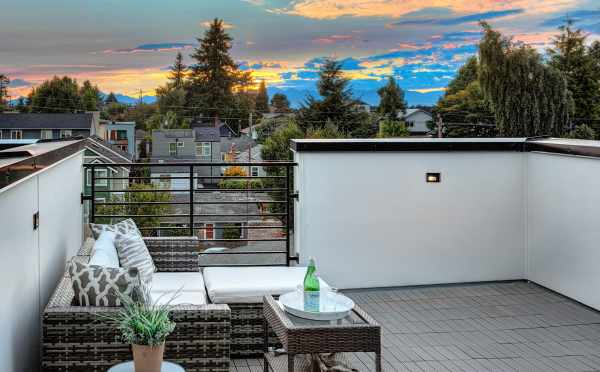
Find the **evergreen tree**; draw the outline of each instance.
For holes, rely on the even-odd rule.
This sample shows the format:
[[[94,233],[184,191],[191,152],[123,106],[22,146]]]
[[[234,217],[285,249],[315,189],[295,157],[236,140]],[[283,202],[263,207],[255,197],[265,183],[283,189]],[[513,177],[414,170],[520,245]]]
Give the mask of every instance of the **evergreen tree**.
[[[119,103],[117,98],[115,94],[112,92],[110,92],[108,96],[107,96],[105,100],[105,104],[108,105],[112,103]]]
[[[29,101],[33,112],[56,113],[74,112],[82,109],[82,102],[77,81],[66,76],[60,78],[56,76],[53,79],[45,81],[40,85],[32,90]]]
[[[276,113],[287,113],[291,111],[290,107],[290,103],[286,95],[281,93],[277,93],[275,94],[274,94],[271,100],[271,106],[273,106],[275,114]]]
[[[97,111],[102,101],[101,95],[99,90],[97,86],[93,86],[89,80],[86,80],[80,90],[81,103],[82,107],[81,108],[86,111]]]
[[[568,88],[573,98],[574,110],[574,116],[579,122],[598,119],[600,114],[597,110],[600,100],[600,76],[599,65],[597,64],[593,55],[593,49],[588,49],[586,45],[586,36],[581,29],[573,29],[573,20],[567,19],[565,24],[559,27],[561,33],[553,41],[553,48],[548,50],[550,57],[549,65],[560,71],[566,76]]]
[[[183,88],[184,83],[188,72],[188,68],[183,62],[183,57],[181,52],[178,52],[174,63],[170,68],[170,72],[168,78],[171,82],[171,86],[175,88]]]
[[[574,129],[568,133],[567,138],[577,139],[594,140],[596,137],[596,133],[593,128],[585,124],[583,124],[578,126]]]
[[[482,22],[484,35],[479,45],[479,54],[480,66],[479,73],[482,92],[495,116],[496,123],[501,136],[532,136],[545,135],[562,136],[570,121],[570,113],[572,102],[564,76],[557,70],[543,64],[541,56],[532,48],[526,45],[516,44],[493,29],[486,23]]]
[[[308,96],[307,100],[298,113],[298,124],[305,132],[310,128],[317,129],[324,126],[328,123],[334,124],[343,135],[352,135],[354,131],[362,127],[368,114],[361,112],[357,109],[357,102],[352,97],[352,93],[349,87],[349,81],[343,74],[340,62],[329,58],[323,65],[319,73],[319,80],[317,84],[318,91],[321,99],[319,100],[312,96]]]
[[[203,108],[200,112],[206,115],[220,117],[231,106],[234,99],[234,90],[243,88],[251,84],[251,75],[247,72],[241,72],[231,56],[230,51],[232,44],[232,38],[225,31],[223,20],[215,19],[205,33],[203,37],[198,39],[200,45],[191,56],[196,63],[191,67],[190,79],[191,85],[188,93],[189,99],[194,106],[198,106]]]
[[[399,112],[406,113],[406,104],[403,91],[396,82],[394,78],[390,76],[386,85],[378,90],[378,94],[380,98],[380,103],[378,109],[379,113],[392,120],[396,118]]]
[[[263,79],[260,84],[256,98],[256,111],[261,114],[270,112],[269,103],[269,99],[266,87],[265,81]]]

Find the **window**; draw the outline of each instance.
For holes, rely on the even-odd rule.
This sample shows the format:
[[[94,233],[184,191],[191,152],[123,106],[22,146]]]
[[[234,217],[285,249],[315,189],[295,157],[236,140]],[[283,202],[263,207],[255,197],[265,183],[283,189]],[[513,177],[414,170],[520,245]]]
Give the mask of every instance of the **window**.
[[[60,131],[60,137],[61,139],[64,138],[72,137],[72,130],[66,129],[64,129]]]
[[[196,143],[196,156],[209,157],[211,156],[211,143],[209,142],[204,142],[200,143]]]
[[[227,160],[227,153],[221,153],[221,160],[222,162],[226,162]]]
[[[53,131],[51,130],[41,130],[41,134],[40,138],[43,140],[53,139]]]
[[[184,142],[177,142],[177,147],[182,148],[184,147]]]
[[[11,130],[11,139],[14,140],[21,140],[22,138],[22,131],[20,130]]]
[[[214,224],[212,223],[205,223],[201,229],[200,227],[200,236],[202,236],[202,239],[207,240],[213,240],[215,239],[214,232]]]
[[[250,172],[251,176],[254,177],[258,177],[259,175],[259,167],[255,166],[252,166]]]
[[[117,140],[123,141],[121,140],[127,140],[127,131],[125,130],[120,130],[116,131],[117,135],[116,134]]]
[[[98,186],[105,187],[109,184],[107,179],[97,179],[100,178],[107,178],[108,176],[108,171],[105,169],[95,169],[95,179],[96,177],[95,185]],[[86,186],[91,187],[92,178],[91,175],[91,169],[87,169],[86,172]]]
[[[173,142],[174,143],[169,143],[169,154],[172,156],[176,156],[177,154],[177,143]]]

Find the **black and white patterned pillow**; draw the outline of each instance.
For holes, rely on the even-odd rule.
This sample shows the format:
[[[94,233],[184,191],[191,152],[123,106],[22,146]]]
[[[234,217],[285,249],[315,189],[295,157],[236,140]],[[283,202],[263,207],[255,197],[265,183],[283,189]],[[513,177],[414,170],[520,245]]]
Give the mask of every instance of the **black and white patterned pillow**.
[[[121,268],[135,268],[139,271],[142,282],[147,284],[151,283],[153,273],[156,271],[155,265],[144,241],[141,236],[133,232],[130,233],[116,236],[115,240],[115,244]]]
[[[134,232],[141,236],[141,234],[136,225],[134,219],[127,219],[114,224],[97,224],[91,223],[89,224],[93,234],[94,239],[98,239],[99,235],[104,231],[110,231],[114,232],[118,235],[126,234]]]
[[[89,265],[75,258],[70,261],[68,269],[74,292],[74,301],[76,305],[83,306],[99,306],[110,307],[121,306],[121,296],[127,296],[135,300],[140,298],[142,291],[140,276],[138,270],[134,268],[112,268],[93,265]]]

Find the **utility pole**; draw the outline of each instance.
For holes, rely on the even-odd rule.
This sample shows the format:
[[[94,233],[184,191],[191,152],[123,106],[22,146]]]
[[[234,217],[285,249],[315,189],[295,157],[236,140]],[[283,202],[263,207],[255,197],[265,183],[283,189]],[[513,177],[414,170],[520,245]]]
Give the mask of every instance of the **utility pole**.
[[[251,110],[249,113],[249,134],[250,138],[252,138],[252,134],[253,120],[253,113]]]
[[[438,113],[437,118],[437,136],[438,138],[442,138],[443,121],[441,116],[442,115]]]

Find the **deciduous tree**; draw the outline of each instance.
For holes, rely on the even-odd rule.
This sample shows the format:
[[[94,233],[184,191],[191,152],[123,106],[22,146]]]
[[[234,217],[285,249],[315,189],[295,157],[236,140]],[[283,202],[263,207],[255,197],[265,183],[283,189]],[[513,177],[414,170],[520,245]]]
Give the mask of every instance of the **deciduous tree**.
[[[567,86],[567,82],[561,72],[550,66],[546,66],[538,52],[527,45],[517,44],[493,29],[487,23],[482,23],[484,35],[479,45],[479,53],[480,67],[479,74],[483,95],[489,103],[501,135],[506,136],[532,136],[545,135],[562,136],[570,121],[570,113],[572,102]]]

